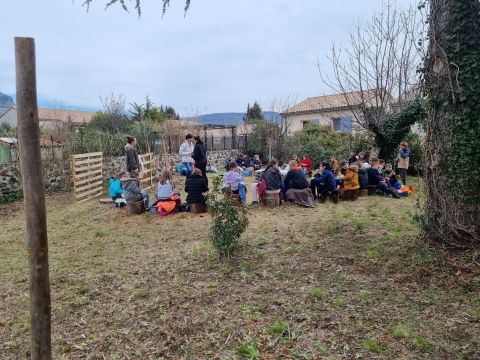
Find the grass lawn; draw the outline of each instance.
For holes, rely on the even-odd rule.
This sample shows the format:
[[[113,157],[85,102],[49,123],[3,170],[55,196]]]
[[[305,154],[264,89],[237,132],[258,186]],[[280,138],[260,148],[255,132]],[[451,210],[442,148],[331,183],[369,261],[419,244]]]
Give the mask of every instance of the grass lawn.
[[[52,297],[52,337],[55,359],[374,359],[480,359],[480,273],[477,259],[450,254],[424,245],[417,240],[418,228],[414,220],[415,198],[396,200],[379,197],[362,198],[355,202],[319,205],[314,210],[288,206],[275,209],[252,207],[249,211],[250,224],[242,239],[242,249],[233,263],[219,263],[208,241],[210,216],[181,213],[163,218],[150,215],[127,217],[126,212],[94,201],[75,203],[70,193],[48,196],[48,216]],[[1,207],[0,229],[0,359],[26,359],[29,349],[28,267],[25,246],[23,208],[19,203]]]

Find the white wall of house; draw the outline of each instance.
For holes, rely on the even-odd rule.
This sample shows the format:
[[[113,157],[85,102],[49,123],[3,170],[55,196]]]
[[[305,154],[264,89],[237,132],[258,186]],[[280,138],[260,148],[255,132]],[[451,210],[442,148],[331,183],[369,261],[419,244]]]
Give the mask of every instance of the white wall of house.
[[[17,127],[17,112],[15,108],[10,108],[7,112],[2,115],[0,119],[0,123],[5,123],[11,126],[12,127]]]
[[[347,116],[352,118],[352,122],[355,123],[355,117],[352,111],[348,110],[342,111],[328,111],[313,113],[302,114],[287,116],[287,120],[290,124],[289,129],[289,134],[302,130],[306,125],[310,123],[315,125],[330,126],[333,130],[333,119]],[[355,125],[352,131],[355,132]]]

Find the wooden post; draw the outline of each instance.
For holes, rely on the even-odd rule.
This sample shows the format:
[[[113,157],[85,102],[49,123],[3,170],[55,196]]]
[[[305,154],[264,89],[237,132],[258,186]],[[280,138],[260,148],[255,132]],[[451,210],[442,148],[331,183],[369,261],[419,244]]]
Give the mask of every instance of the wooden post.
[[[43,177],[40,150],[40,134],[37,103],[36,82],[35,47],[33,38],[15,37],[17,119],[18,127],[20,161],[24,195],[26,224],[26,238],[29,263],[29,285],[31,324],[31,360],[51,360],[51,310],[48,253],[46,214]]]

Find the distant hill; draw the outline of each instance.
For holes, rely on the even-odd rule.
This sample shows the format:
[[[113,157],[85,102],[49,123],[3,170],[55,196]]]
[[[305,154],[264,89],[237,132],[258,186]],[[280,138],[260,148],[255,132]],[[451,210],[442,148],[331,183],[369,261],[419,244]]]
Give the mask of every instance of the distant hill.
[[[13,98],[1,92],[0,93],[0,107],[9,107],[14,105],[14,103]]]
[[[203,125],[240,125],[244,124],[244,119],[245,113],[238,113],[233,112],[229,113],[216,113],[200,115],[198,118]],[[269,111],[263,113],[266,120],[273,121],[278,121],[281,117],[279,113],[275,112],[267,112]]]

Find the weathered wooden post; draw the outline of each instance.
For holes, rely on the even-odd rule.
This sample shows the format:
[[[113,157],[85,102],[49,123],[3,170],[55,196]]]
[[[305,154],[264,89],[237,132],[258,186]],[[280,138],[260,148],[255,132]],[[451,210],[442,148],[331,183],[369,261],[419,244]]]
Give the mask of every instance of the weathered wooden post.
[[[31,360],[51,360],[51,309],[47,235],[46,210],[40,148],[40,134],[37,103],[36,82],[35,47],[33,38],[15,37],[17,119],[18,128],[20,160],[25,206],[26,228],[26,239],[29,264],[29,285],[31,324]]]

